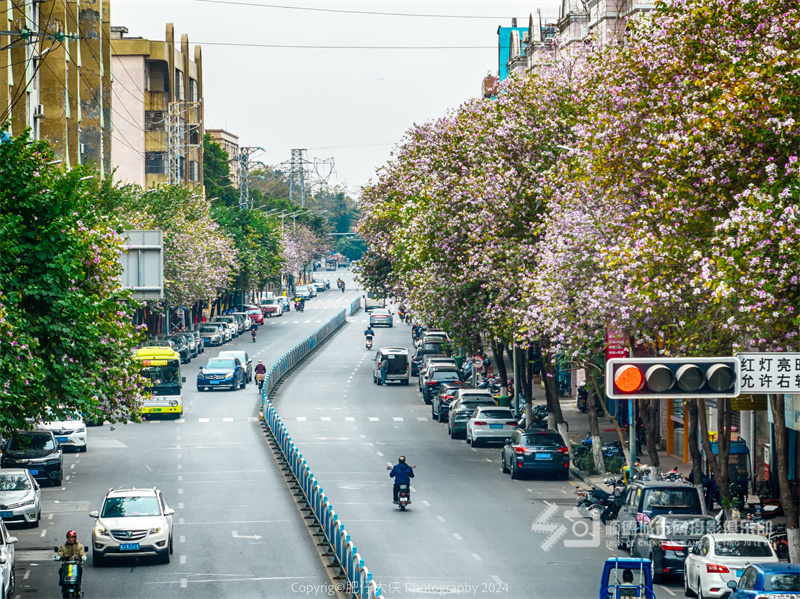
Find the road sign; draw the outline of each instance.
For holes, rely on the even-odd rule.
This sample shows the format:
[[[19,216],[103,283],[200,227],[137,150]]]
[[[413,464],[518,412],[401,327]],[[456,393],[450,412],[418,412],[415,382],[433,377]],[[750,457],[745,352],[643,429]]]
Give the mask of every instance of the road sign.
[[[776,352],[746,352],[735,354],[740,363],[739,376],[739,383],[742,392],[753,394],[781,393],[786,394],[800,394],[800,353]]]
[[[739,369],[739,361],[732,357],[671,358],[640,358],[612,359],[606,362],[606,393],[609,398],[618,399],[631,399],[712,398],[735,397],[739,395],[739,385],[737,376]]]
[[[483,368],[484,362],[483,358],[480,356],[476,356],[472,358],[473,366],[475,369],[479,369]]]

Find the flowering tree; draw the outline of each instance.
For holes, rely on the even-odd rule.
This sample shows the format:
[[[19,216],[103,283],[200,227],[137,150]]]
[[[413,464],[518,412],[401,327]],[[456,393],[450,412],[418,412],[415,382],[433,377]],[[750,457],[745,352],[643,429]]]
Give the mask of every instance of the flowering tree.
[[[50,420],[76,410],[90,417],[113,421],[137,420],[141,401],[138,367],[132,359],[132,350],[140,340],[140,333],[132,323],[132,306],[128,292],[120,288],[121,264],[118,259],[121,248],[113,217],[105,216],[96,208],[96,185],[81,178],[93,174],[83,167],[65,170],[52,165],[53,156],[46,144],[23,135],[0,142],[0,379],[0,429],[30,428],[30,421]]]
[[[282,246],[283,250],[282,258],[287,272],[292,273],[298,273],[303,271],[306,265],[310,263],[313,259],[318,258],[328,251],[330,246],[326,241],[322,239],[306,226],[302,224],[293,225],[281,231]]]

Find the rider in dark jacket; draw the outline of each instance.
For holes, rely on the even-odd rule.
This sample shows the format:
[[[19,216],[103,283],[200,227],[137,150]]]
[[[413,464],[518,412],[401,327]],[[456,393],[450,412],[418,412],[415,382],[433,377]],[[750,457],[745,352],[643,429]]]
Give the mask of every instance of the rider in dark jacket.
[[[413,466],[409,466],[406,462],[405,456],[400,456],[398,459],[398,464],[391,468],[390,477],[394,478],[393,495],[393,500],[396,504],[398,500],[397,496],[400,485],[410,485],[410,479],[414,477]]]

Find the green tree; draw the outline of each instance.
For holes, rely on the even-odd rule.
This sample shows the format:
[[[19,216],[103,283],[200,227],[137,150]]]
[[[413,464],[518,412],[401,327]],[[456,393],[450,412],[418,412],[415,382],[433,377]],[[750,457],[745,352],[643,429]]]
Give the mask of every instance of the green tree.
[[[347,257],[349,261],[358,260],[363,256],[366,249],[366,246],[363,241],[359,238],[347,236],[340,236],[335,244],[335,251]]]
[[[52,165],[53,155],[46,143],[31,140],[28,134],[0,141],[0,381],[0,429],[30,428],[30,421],[52,419],[51,411],[59,416],[74,410],[112,421],[137,420],[141,402],[138,369],[131,356],[142,335],[132,323],[133,306],[128,292],[120,287],[121,264],[118,258],[121,248],[114,218],[101,213],[96,206],[100,190],[95,182],[81,179],[96,174],[84,167],[65,169]]]
[[[239,202],[239,190],[231,183],[229,162],[231,158],[222,147],[211,139],[210,135],[206,133],[203,139],[203,169],[204,183],[206,190],[206,198],[218,198],[221,203],[228,206],[237,206]]]

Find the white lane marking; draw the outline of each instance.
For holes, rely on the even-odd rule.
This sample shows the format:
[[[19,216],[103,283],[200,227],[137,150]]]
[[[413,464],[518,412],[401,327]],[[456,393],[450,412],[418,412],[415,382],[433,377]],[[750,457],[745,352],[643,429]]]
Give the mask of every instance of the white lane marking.
[[[184,518],[180,518],[178,521],[179,526],[180,525],[184,525],[185,524],[185,520]]]
[[[471,553],[471,556],[477,561],[482,561],[482,560],[481,556],[476,553]]]
[[[305,421],[308,419],[305,417],[299,416],[295,418],[297,419],[295,420],[300,421]]]
[[[199,422],[202,423],[207,423],[209,422],[209,418],[199,418]]]
[[[501,578],[500,577],[496,575],[492,575],[491,577],[496,584],[502,585],[504,584]]]
[[[178,477],[177,477],[179,482],[183,481],[183,477],[182,475],[178,475]]]
[[[43,538],[45,537],[47,533],[47,529],[43,529],[45,530],[42,530],[40,537]]]
[[[421,422],[427,422],[428,420],[428,418],[426,417],[417,417],[417,420]]]
[[[183,494],[183,489],[178,489],[178,494]]]
[[[471,449],[473,452],[477,452],[477,449],[471,447]]]
[[[459,541],[463,540],[463,536],[462,538],[458,533],[452,533],[454,538]]]
[[[414,488],[416,487],[410,486],[410,488],[411,492],[415,493],[418,491]]]
[[[223,418],[223,422],[233,422],[234,419],[229,417],[225,417],[227,418]]]
[[[443,523],[446,522],[445,518],[439,515],[436,516],[437,520],[438,520]]]
[[[401,422],[404,421],[403,417],[393,417],[393,421],[397,422]]]
[[[331,421],[331,417],[321,417],[320,420],[324,422],[329,422]]]
[[[379,452],[376,452],[378,456],[383,457],[384,455],[383,453],[378,451]]]
[[[253,422],[258,422],[258,417],[248,417],[248,421]]]
[[[378,422],[379,420],[379,418],[377,417],[369,417],[369,421],[372,422]]]
[[[188,580],[184,578],[183,577],[180,581],[180,587],[183,588],[187,588],[188,586]]]
[[[68,476],[65,476],[65,480],[69,480],[70,479],[70,475],[66,475]]]
[[[75,464],[74,463],[70,465],[70,468],[73,469],[75,468]]]
[[[349,422],[354,422],[355,420],[355,418],[353,417],[345,417],[345,420]]]
[[[183,466],[182,464],[177,464],[177,469],[180,470],[184,467]]]
[[[180,564],[186,564],[187,562],[187,556],[185,555],[181,555],[180,558]]]
[[[564,515],[564,518],[570,521],[570,522],[574,522],[575,520],[573,516],[569,515],[569,510],[567,510]]]
[[[427,507],[430,507],[431,504],[426,500],[423,500],[421,503]]]
[[[185,418],[180,418],[175,421],[178,423],[183,423],[185,422]]]
[[[484,460],[490,463],[493,461],[489,458],[484,458]]]
[[[53,513],[50,513],[47,518],[48,520],[52,520],[54,515]]]
[[[178,453],[176,456],[177,459],[181,459],[182,458],[182,454]]]
[[[366,438],[366,435],[362,434],[360,434],[361,439],[362,438]]]
[[[181,502],[179,502],[178,505],[178,509],[184,509],[184,504]]]
[[[677,594],[673,592],[670,588],[666,587],[659,587],[667,592],[672,596],[677,596]]]
[[[29,577],[31,573],[31,570],[27,570],[24,575],[23,578],[23,580],[27,580]]]

